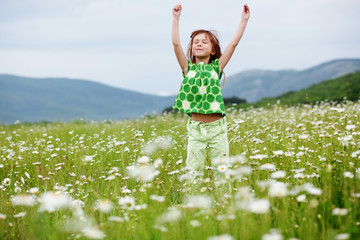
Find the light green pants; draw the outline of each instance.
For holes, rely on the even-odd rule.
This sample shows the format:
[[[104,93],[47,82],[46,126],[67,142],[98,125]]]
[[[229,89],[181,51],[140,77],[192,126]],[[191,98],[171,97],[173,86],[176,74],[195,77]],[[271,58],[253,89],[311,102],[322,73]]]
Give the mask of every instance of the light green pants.
[[[188,124],[187,122],[188,140],[187,156],[186,165],[188,169],[194,170],[199,173],[203,173],[205,165],[206,152],[206,148],[209,148],[209,153],[213,168],[213,160],[217,158],[225,158],[229,156],[229,145],[227,135],[227,128],[225,116],[224,118],[208,123],[204,123],[196,121],[189,119]]]

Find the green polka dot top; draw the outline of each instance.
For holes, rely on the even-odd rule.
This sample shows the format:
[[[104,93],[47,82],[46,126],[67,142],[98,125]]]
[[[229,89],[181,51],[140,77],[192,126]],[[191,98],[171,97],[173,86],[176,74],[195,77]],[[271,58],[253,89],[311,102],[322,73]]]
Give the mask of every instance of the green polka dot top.
[[[217,59],[208,64],[201,62],[197,65],[188,60],[188,72],[183,81],[179,92],[174,103],[173,108],[189,115],[190,117],[192,113],[212,114],[210,113],[221,113],[224,117],[226,114],[220,86],[220,79],[222,74],[219,75],[219,60]]]

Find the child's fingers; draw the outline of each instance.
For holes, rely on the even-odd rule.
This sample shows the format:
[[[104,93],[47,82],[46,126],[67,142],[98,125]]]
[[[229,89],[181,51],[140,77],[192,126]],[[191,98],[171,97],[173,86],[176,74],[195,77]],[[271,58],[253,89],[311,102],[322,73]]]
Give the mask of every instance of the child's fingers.
[[[178,5],[174,5],[176,6],[172,9],[177,12],[180,11],[182,10],[180,9],[182,9],[180,4],[176,4]]]
[[[247,4],[245,4],[243,10],[244,8],[244,12],[248,13],[249,12],[249,8]]]

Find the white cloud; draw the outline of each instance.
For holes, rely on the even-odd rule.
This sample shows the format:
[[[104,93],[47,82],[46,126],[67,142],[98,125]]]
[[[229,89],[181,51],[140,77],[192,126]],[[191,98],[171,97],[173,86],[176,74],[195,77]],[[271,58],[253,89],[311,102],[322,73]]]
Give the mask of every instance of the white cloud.
[[[6,73],[38,77],[63,77],[89,79],[124,88],[148,93],[177,93],[181,79],[181,73],[172,49],[171,36],[172,8],[178,1],[154,0],[150,1],[140,0],[127,1],[111,0],[55,0],[51,1],[39,0],[25,0],[11,1],[0,0],[0,73]],[[244,36],[226,69],[227,76],[251,68],[277,70],[287,68],[303,69],[335,58],[352,57],[360,57],[360,16],[357,11],[360,6],[358,0],[337,1],[333,0],[290,0],[247,0],[251,13],[251,17]],[[223,50],[231,38],[240,20],[242,2],[230,0],[220,2],[216,0],[179,0],[183,7],[180,25],[180,31],[183,48],[186,49],[191,31],[201,28],[213,28],[219,32]]]

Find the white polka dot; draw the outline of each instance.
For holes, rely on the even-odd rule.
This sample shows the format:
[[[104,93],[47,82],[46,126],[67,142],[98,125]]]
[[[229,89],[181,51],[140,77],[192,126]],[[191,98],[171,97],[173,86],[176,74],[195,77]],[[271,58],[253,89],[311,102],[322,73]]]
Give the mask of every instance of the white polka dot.
[[[218,74],[214,71],[212,71],[211,74],[214,79],[218,79]]]
[[[215,102],[213,102],[210,107],[211,107],[212,110],[218,110],[220,106],[219,103]]]
[[[191,78],[195,77],[196,73],[196,71],[189,71],[187,75],[190,79]]]
[[[184,102],[183,100],[183,108],[185,109],[189,109],[190,105],[190,103],[189,102],[185,100]]]

